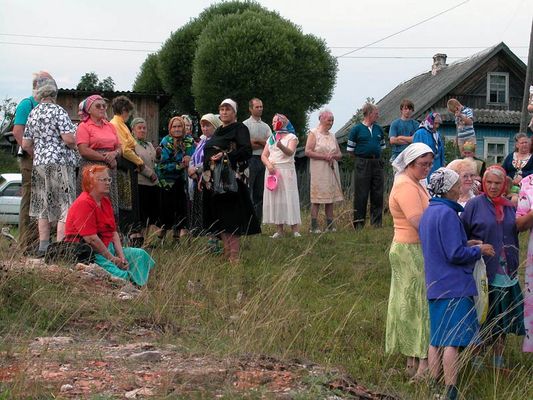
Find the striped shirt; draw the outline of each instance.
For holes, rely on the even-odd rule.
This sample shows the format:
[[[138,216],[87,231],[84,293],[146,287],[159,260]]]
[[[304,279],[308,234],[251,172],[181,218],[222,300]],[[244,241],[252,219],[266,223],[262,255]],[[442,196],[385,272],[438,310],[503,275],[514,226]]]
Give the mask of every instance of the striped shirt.
[[[460,112],[462,115],[472,120],[472,124],[466,126],[462,118],[456,116],[455,120],[457,131],[457,137],[461,139],[471,137],[475,137],[475,131],[473,126],[474,116],[472,109],[467,107],[463,106]]]

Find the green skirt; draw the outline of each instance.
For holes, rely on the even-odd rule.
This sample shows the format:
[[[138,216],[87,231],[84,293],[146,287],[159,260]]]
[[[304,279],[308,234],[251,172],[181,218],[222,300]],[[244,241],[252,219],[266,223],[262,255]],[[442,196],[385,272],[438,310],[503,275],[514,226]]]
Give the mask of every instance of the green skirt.
[[[155,262],[149,254],[145,250],[140,248],[127,247],[123,249],[124,255],[129,265],[128,270],[123,270],[107,259],[100,254],[96,254],[95,258],[95,262],[111,274],[118,277],[132,282],[139,286],[142,286],[146,284],[148,279],[149,273],[155,264]],[[113,243],[110,243],[108,249],[114,255],[116,255]]]
[[[523,297],[518,281],[515,285],[508,287],[498,287],[489,285],[489,309],[487,319],[481,329],[481,333],[484,337],[491,336],[493,337],[502,335],[513,334],[520,336],[525,335]]]
[[[386,329],[385,347],[387,353],[398,352],[409,357],[427,358],[429,343],[429,315],[425,281],[423,256],[420,244],[405,244],[393,242],[390,249],[389,256],[391,268],[391,283],[389,299]]]

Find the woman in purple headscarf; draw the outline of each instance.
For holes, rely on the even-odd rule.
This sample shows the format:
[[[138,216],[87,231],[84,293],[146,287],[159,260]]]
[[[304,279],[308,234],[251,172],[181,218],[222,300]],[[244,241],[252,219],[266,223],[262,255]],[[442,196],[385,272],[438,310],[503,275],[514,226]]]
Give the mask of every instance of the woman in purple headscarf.
[[[202,202],[203,191],[199,190],[199,183],[202,177],[204,157],[204,149],[205,145],[211,138],[216,129],[222,125],[221,121],[215,114],[209,113],[202,116],[200,120],[200,125],[202,133],[202,138],[198,143],[189,163],[188,171],[189,179],[189,193],[192,203],[190,219],[190,232],[194,235],[198,234],[204,231],[202,214],[203,200]]]
[[[414,134],[412,143],[424,143],[430,147],[434,154],[433,166],[430,171],[427,177],[428,181],[432,173],[438,169],[445,166],[444,141],[438,131],[439,126],[442,121],[440,114],[433,111],[432,113],[428,114],[424,121],[420,125],[419,129]]]
[[[91,95],[79,104],[79,113],[81,121],[77,129],[76,136],[76,142],[81,158],[79,171],[82,171],[85,166],[96,164],[104,165],[108,167],[110,176],[112,180],[110,191],[110,195],[114,212],[116,219],[118,216],[118,194],[116,174],[117,158],[120,154],[120,143],[115,128],[107,120],[107,116],[106,112],[107,106],[105,99],[99,95]],[[77,195],[81,194],[81,172],[78,176],[78,180]]]

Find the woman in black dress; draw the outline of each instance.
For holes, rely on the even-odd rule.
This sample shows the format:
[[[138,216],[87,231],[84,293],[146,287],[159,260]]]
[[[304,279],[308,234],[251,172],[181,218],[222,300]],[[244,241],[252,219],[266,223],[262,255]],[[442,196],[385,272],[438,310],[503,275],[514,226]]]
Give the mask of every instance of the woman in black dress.
[[[246,184],[242,181],[242,174],[252,153],[248,128],[242,123],[236,121],[237,106],[236,102],[230,99],[226,99],[219,105],[219,112],[222,125],[215,132],[211,140],[206,143],[204,150],[204,171],[203,175],[204,185],[204,227],[208,232],[220,235],[224,245],[224,253],[232,263],[237,263],[239,259],[240,236],[261,233],[260,224],[255,214]],[[216,165],[224,160],[227,155],[233,173],[237,174],[237,192],[215,193],[214,188],[215,183],[214,175]]]

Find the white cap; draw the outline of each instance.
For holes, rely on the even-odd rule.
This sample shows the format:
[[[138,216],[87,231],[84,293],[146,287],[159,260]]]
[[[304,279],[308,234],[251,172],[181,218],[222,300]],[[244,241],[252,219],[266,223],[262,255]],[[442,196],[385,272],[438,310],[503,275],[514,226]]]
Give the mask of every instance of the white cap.
[[[233,100],[229,98],[227,98],[220,103],[219,107],[223,105],[228,105],[232,107],[234,110],[236,114],[237,112],[237,103]]]

